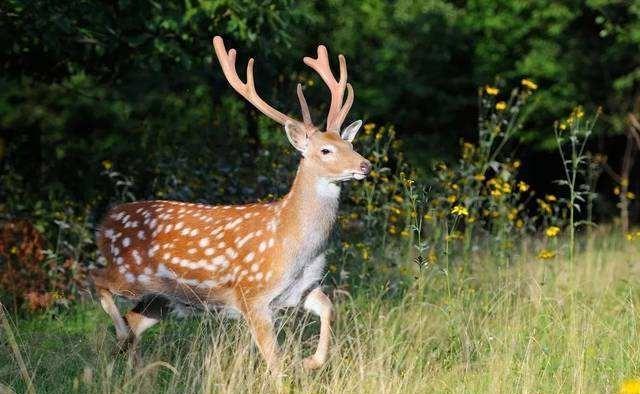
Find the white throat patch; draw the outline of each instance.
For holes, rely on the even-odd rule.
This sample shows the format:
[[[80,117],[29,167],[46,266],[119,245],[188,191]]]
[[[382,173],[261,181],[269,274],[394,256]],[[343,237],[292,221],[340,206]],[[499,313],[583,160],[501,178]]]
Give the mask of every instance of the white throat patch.
[[[321,178],[316,181],[316,190],[319,196],[327,198],[339,198],[340,193],[341,189],[340,186],[326,179]]]

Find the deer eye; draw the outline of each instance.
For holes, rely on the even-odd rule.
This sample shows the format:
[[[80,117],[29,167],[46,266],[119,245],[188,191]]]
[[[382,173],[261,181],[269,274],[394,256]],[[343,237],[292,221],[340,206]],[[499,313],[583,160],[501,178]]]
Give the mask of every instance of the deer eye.
[[[324,155],[326,155],[332,152],[328,149],[324,148],[322,150],[321,148],[321,153]]]

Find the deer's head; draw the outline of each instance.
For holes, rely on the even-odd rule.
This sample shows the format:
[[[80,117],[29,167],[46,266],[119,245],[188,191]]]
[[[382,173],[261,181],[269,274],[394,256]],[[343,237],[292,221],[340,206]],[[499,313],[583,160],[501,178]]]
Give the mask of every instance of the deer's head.
[[[236,49],[226,50],[222,37],[216,36],[213,40],[214,49],[219,60],[224,74],[231,86],[242,96],[264,114],[284,126],[286,134],[290,142],[304,156],[303,165],[318,176],[333,182],[365,178],[371,170],[371,163],[353,149],[352,142],[363,123],[359,120],[340,130],[353,102],[354,96],[353,89],[347,81],[346,61],[343,55],[339,55],[340,77],[336,80],[331,70],[326,48],[321,44],[317,49],[317,59],[306,57],[302,61],[317,72],[331,91],[331,101],[327,117],[326,128],[323,132],[312,123],[309,110],[300,83],[297,87],[297,93],[301,108],[303,121],[296,120],[280,112],[261,99],[256,91],[253,76],[253,66],[254,60],[250,59],[247,65],[247,83],[241,81],[235,68]],[[344,102],[344,91],[348,92]]]

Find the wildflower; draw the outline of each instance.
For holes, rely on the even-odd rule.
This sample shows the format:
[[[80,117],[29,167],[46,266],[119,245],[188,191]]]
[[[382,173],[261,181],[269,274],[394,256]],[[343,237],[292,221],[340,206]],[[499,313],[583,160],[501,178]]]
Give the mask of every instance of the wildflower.
[[[629,185],[629,180],[626,178],[622,178],[621,183],[621,185],[626,187],[627,186]]]
[[[521,80],[521,85],[530,90],[536,90],[538,87],[538,85],[534,82],[531,80],[526,78]]]
[[[389,227],[388,231],[391,235],[395,235],[397,232],[397,230],[395,226],[393,225]]]
[[[465,207],[461,205],[456,205],[451,209],[451,213],[458,216],[468,216],[469,214],[468,209]]]
[[[552,215],[552,209],[550,205],[543,200],[542,199],[538,199],[536,200],[539,206],[539,208],[542,212],[550,215],[551,213]]]
[[[454,203],[457,201],[457,196],[455,195],[451,195],[447,197],[447,200],[448,202],[453,204]]]
[[[409,235],[409,231],[405,229],[405,230],[402,231],[401,234],[402,237],[408,237]]]
[[[362,249],[362,256],[363,260],[368,260],[369,258],[370,257],[368,247],[367,249],[366,247]]]
[[[640,379],[630,379],[625,381],[621,384],[619,391],[619,394],[640,394]]]
[[[425,213],[423,217],[424,220],[428,222],[432,221],[433,220],[433,216],[428,213]]]
[[[556,226],[551,226],[545,230],[545,235],[550,238],[556,237],[559,234],[560,230],[560,228]]]
[[[103,160],[101,163],[105,170],[109,170],[111,169],[113,165],[111,161],[109,160]]]
[[[529,190],[529,185],[522,181],[518,182],[518,190],[521,192],[525,192]]]
[[[491,191],[491,195],[494,197],[498,197],[502,196],[502,192],[500,190],[496,189],[495,189]]]
[[[631,200],[635,199],[635,194],[632,192],[627,192],[627,196],[626,194],[627,199]]]
[[[506,102],[502,101],[498,101],[495,106],[496,110],[501,111],[505,110],[507,107],[507,106]]]
[[[370,135],[375,127],[375,124],[373,123],[368,123],[364,125],[364,130],[366,135]]]
[[[394,195],[393,198],[394,201],[400,204],[402,204],[404,201],[402,197],[403,196],[398,195]]]
[[[537,257],[542,260],[547,260],[552,259],[556,256],[556,252],[550,250],[544,249],[539,252]]]
[[[613,192],[615,196],[620,195],[620,189],[617,185],[615,188],[614,186]]]
[[[571,118],[579,119],[583,117],[584,116],[584,112],[581,106],[578,106],[573,109],[571,116]]]
[[[545,195],[545,199],[549,202],[555,202],[557,201],[557,197],[555,195],[549,194],[550,195]]]
[[[472,223],[476,222],[477,218],[476,220],[476,217],[472,216],[469,216],[467,220],[468,223]]]
[[[519,227],[519,229],[523,227],[524,227],[524,221],[522,219],[518,219],[515,224],[518,229]]]
[[[476,174],[475,176],[474,174],[474,179],[478,181],[484,181],[485,179],[485,178],[484,174]]]
[[[518,169],[521,165],[521,161],[519,160],[515,160],[513,163],[513,168]]]
[[[487,85],[486,84],[485,89],[486,93],[489,95],[496,96],[499,92],[499,88]]]

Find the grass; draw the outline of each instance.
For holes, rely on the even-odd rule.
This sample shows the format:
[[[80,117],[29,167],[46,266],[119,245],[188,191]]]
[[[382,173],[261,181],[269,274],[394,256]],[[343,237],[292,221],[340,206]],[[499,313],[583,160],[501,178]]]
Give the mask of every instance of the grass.
[[[300,367],[302,357],[314,351],[318,321],[301,313],[292,312],[283,316],[281,338],[284,349],[287,376],[279,387],[268,377],[243,323],[220,321],[214,316],[169,320],[151,329],[142,344],[145,367],[134,370],[123,356],[113,357],[114,335],[110,322],[97,303],[77,305],[57,317],[43,316],[11,321],[11,328],[36,392],[141,393],[160,392],[219,393],[267,392],[273,390],[301,393],[574,393],[617,392],[622,381],[640,376],[639,315],[635,308],[640,304],[640,254],[638,248],[620,238],[597,236],[586,250],[578,254],[574,265],[560,258],[547,261],[537,260],[532,252],[516,255],[508,266],[499,264],[490,254],[478,253],[468,265],[455,265],[448,278],[432,268],[403,291],[394,292],[392,286],[372,286],[337,300],[338,316],[330,362],[322,371],[306,373]],[[27,382],[5,335],[0,343],[0,382],[19,393],[27,390]]]

